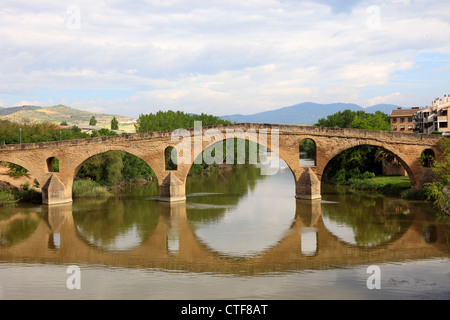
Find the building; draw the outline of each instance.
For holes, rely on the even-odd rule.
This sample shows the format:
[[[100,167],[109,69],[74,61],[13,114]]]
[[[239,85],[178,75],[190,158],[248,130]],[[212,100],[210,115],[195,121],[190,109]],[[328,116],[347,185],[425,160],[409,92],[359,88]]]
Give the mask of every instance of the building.
[[[429,108],[422,109],[414,115],[415,131],[417,133],[421,133],[430,134],[435,131],[436,116],[437,115],[432,112],[431,107],[427,107]]]
[[[450,107],[450,95],[445,95],[443,99],[437,98],[432,102],[431,106],[423,108],[415,107],[408,109],[399,108],[391,111],[390,120],[391,127],[393,132],[420,133],[428,134],[437,133],[450,136],[450,115],[449,111]]]
[[[416,114],[420,109],[417,107],[408,109],[399,108],[391,111],[390,118],[390,122],[392,131],[400,132],[415,133],[415,127],[414,118]]]
[[[71,129],[74,127],[78,127],[83,132],[91,135],[93,132],[94,131],[98,131],[102,129],[104,127],[99,126],[85,125],[76,125],[74,126],[58,126],[57,129]],[[107,129],[114,132],[119,135],[125,133],[125,131],[121,130],[113,130]]]
[[[424,109],[420,109],[414,116],[415,132],[420,133],[430,134],[436,132],[438,132],[444,135],[450,135],[450,125],[449,127],[450,117],[449,111],[450,105],[450,95],[445,95],[443,99],[438,98],[433,101],[431,106]]]

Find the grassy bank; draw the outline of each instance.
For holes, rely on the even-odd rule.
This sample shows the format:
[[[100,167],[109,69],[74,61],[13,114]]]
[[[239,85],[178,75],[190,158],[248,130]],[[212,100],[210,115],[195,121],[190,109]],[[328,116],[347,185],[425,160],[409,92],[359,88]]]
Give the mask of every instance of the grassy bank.
[[[41,203],[42,197],[41,193],[32,189],[27,190],[0,190],[0,206],[7,206],[12,205],[16,203],[22,202],[35,203]]]
[[[91,180],[78,180],[73,182],[72,193],[73,197],[105,197],[113,195],[111,194],[107,187],[103,186],[96,182]]]
[[[388,194],[399,194],[403,191],[411,188],[410,181],[408,177],[400,176],[378,176],[375,177],[364,179],[353,178],[349,179],[348,184],[350,188],[354,190],[375,191]]]
[[[408,177],[400,176],[379,176],[366,179],[350,179],[347,184],[348,184],[350,189],[353,190],[370,191],[382,193],[382,194],[399,196],[404,199],[409,200],[428,200],[428,195],[426,189],[411,189],[411,185],[410,181]]]

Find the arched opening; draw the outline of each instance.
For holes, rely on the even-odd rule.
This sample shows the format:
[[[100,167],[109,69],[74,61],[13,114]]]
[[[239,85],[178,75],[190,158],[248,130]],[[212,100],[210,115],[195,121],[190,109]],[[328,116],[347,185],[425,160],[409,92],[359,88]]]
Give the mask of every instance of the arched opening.
[[[304,139],[300,142],[299,147],[299,156],[300,166],[305,167],[317,166],[316,165],[316,146],[315,142],[311,139]]]
[[[40,185],[38,181],[26,168],[14,163],[2,161],[0,164],[0,206],[10,205],[19,202],[41,203],[42,199]]]
[[[409,168],[405,167],[404,161],[392,152],[384,148],[371,145],[360,145],[344,150],[331,159],[326,166],[323,173],[322,182],[340,185],[349,185],[360,180],[366,180],[367,184],[367,190],[373,190],[374,185],[370,183],[372,179],[377,178],[386,177],[386,184],[392,184],[399,181],[399,189],[406,189],[410,187],[410,183]]]
[[[282,240],[286,233],[291,227],[295,218],[296,207],[295,192],[295,177],[286,163],[270,150],[252,140],[238,138],[217,141],[205,148],[203,152],[194,159],[193,164],[186,180],[187,217],[195,232],[196,238],[212,251],[217,252],[222,255],[233,257],[248,257],[269,250]],[[213,158],[217,159],[217,163],[206,163]]]
[[[149,200],[159,195],[159,187],[157,178],[151,167],[142,159],[137,156],[127,152],[114,150],[97,154],[83,161],[76,169],[72,192],[79,210],[73,212],[74,221],[79,236],[95,247],[108,251],[127,251],[139,246],[151,236],[158,223],[160,211],[158,202]]]
[[[171,146],[170,146],[165,149],[164,153],[165,159],[164,157],[165,163],[165,170],[168,171],[176,171],[178,168],[177,162],[178,164],[177,157],[177,152],[175,148]]]
[[[424,167],[432,167],[435,160],[435,154],[433,150],[431,149],[425,149],[422,153],[420,158],[421,164]]]
[[[47,171],[50,172],[58,172],[60,171],[59,166],[59,160],[55,157],[51,157],[46,160],[47,166]]]
[[[110,190],[119,188],[121,192],[145,192],[148,196],[157,195],[158,185],[157,177],[151,167],[145,161],[134,155],[124,151],[108,151],[90,157],[80,164],[76,170],[73,186],[73,197],[98,196],[103,196],[110,195]],[[134,190],[127,190],[128,187]]]

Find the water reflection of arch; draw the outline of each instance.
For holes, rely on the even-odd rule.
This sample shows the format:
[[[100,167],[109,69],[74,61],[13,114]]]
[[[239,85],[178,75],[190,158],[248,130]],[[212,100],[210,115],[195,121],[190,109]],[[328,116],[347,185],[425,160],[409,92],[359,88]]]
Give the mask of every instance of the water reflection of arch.
[[[20,213],[12,212],[14,208],[2,207],[0,215],[0,248],[18,244],[28,239],[31,235],[35,233],[43,216],[39,211],[40,210],[27,212],[29,210],[23,209]]]
[[[341,195],[326,196],[329,201],[324,201],[322,208],[322,221],[326,230],[336,238],[336,240],[347,244],[351,246],[363,248],[375,248],[393,242],[397,239],[402,237],[405,232],[410,228],[412,223],[411,218],[415,216],[416,212],[413,207],[407,205],[404,200],[381,197],[364,195],[360,193],[345,193]],[[371,217],[370,222],[372,223],[366,225],[357,222],[365,217]],[[353,231],[354,239],[347,239],[345,231],[350,229]],[[360,198],[366,201],[358,200]]]
[[[76,202],[72,216],[78,238],[90,246],[106,252],[111,251],[124,251],[140,245],[142,241],[150,237],[157,225],[157,219],[155,211],[155,202],[137,201],[133,199],[117,199],[115,197],[104,199],[89,199],[86,205],[82,199]],[[136,231],[135,227],[144,224],[145,228],[141,228],[137,231],[142,231],[139,235],[139,242],[134,244],[127,244],[128,249],[120,248],[107,248],[115,244],[115,239],[123,234],[127,234],[132,230]],[[99,228],[103,231],[100,235],[98,232]],[[124,233],[113,233],[118,230]],[[145,205],[145,210],[141,209]],[[140,213],[138,216],[136,212]],[[113,217],[114,219],[107,218]]]
[[[16,260],[28,262],[73,263],[85,263],[119,267],[142,268],[152,267],[173,270],[186,270],[196,272],[211,272],[227,274],[255,274],[267,272],[281,272],[285,270],[300,270],[316,268],[325,268],[341,265],[372,263],[377,261],[381,262],[387,259],[398,261],[409,259],[441,256],[447,254],[438,243],[445,240],[444,234],[438,234],[436,243],[426,243],[423,236],[423,218],[418,213],[416,220],[406,232],[391,242],[374,249],[356,248],[336,239],[331,233],[326,230],[320,215],[321,202],[298,201],[295,221],[284,237],[271,248],[253,257],[244,259],[230,258],[208,250],[198,241],[186,216],[186,207],[182,203],[174,205],[161,203],[161,213],[158,220],[158,224],[151,236],[138,247],[125,252],[107,252],[91,246],[80,240],[76,235],[74,222],[72,218],[72,206],[49,207],[37,229],[27,240],[8,248],[0,248],[0,260]],[[314,255],[302,253],[302,232],[303,228],[314,228],[317,232],[317,250]],[[177,253],[169,252],[167,237],[173,227],[178,231],[179,248]],[[60,233],[60,247],[56,249],[49,246],[50,234]]]

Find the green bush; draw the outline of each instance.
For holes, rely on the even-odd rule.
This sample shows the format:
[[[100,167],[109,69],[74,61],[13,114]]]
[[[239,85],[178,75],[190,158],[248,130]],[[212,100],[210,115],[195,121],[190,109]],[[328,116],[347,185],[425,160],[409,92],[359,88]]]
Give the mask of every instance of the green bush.
[[[366,171],[364,174],[363,173],[361,179],[363,180],[375,178],[375,173]]]
[[[403,190],[400,195],[402,199],[411,200],[427,200],[428,196],[426,189],[406,189],[408,190]]]
[[[370,191],[378,190],[378,186],[377,183],[370,179],[369,179],[350,178],[352,179],[349,179],[348,183],[351,189],[357,190],[361,190]]]
[[[0,190],[0,206],[3,206],[12,204],[18,201],[13,193],[9,191],[5,190]]]
[[[111,195],[107,188],[94,181],[90,180],[77,180],[79,181],[74,181],[72,189],[73,196],[76,197],[98,197],[107,196]]]
[[[0,190],[0,206],[12,205],[13,204],[18,202],[41,203],[42,201],[42,194],[39,192],[32,189],[28,189],[26,190],[21,191],[5,190]]]

